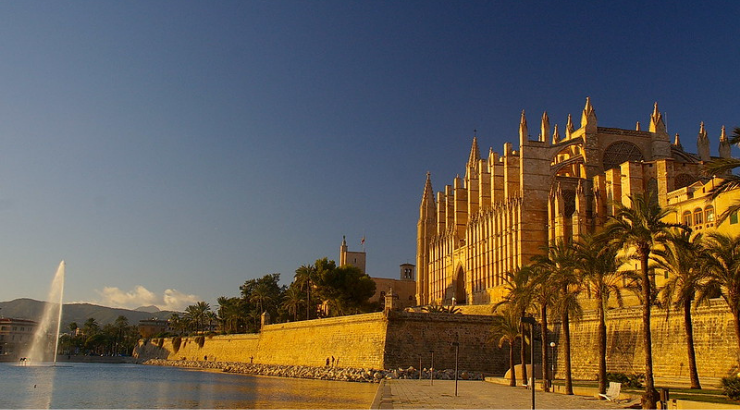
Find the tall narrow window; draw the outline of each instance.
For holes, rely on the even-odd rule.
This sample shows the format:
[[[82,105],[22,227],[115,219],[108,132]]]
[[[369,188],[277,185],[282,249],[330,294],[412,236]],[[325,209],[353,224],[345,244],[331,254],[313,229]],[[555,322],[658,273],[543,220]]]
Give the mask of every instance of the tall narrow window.
[[[695,225],[699,225],[703,224],[703,211],[699,208],[697,208],[694,212],[694,223]]]
[[[682,216],[682,223],[687,226],[691,226],[692,224],[692,215],[690,211],[685,211]]]

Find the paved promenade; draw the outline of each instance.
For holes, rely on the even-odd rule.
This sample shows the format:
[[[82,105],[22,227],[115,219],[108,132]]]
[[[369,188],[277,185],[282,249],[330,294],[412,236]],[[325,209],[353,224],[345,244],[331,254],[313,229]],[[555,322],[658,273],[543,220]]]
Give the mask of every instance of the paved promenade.
[[[416,380],[400,379],[398,380],[385,380],[384,385],[380,386],[378,396],[373,404],[373,408],[387,409],[531,409],[531,391],[521,387],[514,388],[493,383],[478,381],[458,381],[458,397],[455,396],[455,381],[437,380],[431,386],[429,380]],[[590,397],[580,396],[569,396],[561,394],[536,391],[535,404],[537,409],[607,409],[624,408],[632,403],[622,402],[618,404]]]

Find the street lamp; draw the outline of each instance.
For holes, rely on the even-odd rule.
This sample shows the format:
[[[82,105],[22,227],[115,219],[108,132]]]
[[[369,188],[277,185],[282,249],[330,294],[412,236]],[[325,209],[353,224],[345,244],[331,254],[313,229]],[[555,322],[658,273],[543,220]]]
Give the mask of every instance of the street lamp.
[[[530,387],[532,391],[531,404],[531,409],[535,410],[535,382],[536,376],[534,372],[534,339],[533,334],[534,328],[536,324],[534,317],[528,316],[522,316],[520,319],[520,323],[525,323],[530,325],[530,345],[531,359],[530,361],[532,365],[531,378]],[[526,366],[524,363],[521,365]]]
[[[550,380],[550,385],[552,388],[555,374],[555,350],[556,344],[553,340],[549,345],[551,349],[550,361],[551,365]]]

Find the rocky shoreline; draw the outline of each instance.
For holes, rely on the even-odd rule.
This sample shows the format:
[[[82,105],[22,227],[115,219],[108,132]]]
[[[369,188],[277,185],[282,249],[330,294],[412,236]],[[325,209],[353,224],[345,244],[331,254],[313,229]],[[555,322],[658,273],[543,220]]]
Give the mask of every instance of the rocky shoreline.
[[[414,368],[383,370],[352,368],[322,367],[279,365],[251,364],[235,362],[201,361],[150,359],[142,364],[148,365],[181,367],[214,370],[219,370],[223,372],[252,375],[314,379],[340,381],[377,383],[384,379],[419,379],[419,370]],[[436,370],[422,369],[421,374],[422,379],[430,379],[432,372],[435,380],[454,380],[456,371],[450,369],[442,370]],[[483,374],[478,372],[458,371],[458,378],[462,380],[484,380]]]

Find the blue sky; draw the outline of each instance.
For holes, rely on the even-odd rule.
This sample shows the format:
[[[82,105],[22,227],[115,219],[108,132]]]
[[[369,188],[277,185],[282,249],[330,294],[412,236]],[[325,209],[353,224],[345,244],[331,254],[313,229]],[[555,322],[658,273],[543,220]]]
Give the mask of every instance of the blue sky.
[[[646,126],[655,100],[667,117],[669,134],[680,133],[684,147],[693,153],[700,122],[705,121],[716,155],[720,126],[740,126],[737,98],[740,94],[739,2],[644,2],[344,1],[70,1],[8,1],[0,7],[0,301],[26,297],[43,300],[60,259],[68,263],[65,299],[133,308],[150,304],[177,310],[200,299],[215,305],[218,296],[236,296],[243,281],[277,271],[288,284],[296,268],[325,256],[336,260],[343,234],[352,250],[361,250],[360,239],[366,237],[367,269],[370,276],[397,277],[399,263],[415,263],[415,231],[426,172],[431,171],[435,192],[463,172],[475,128],[483,152],[490,146],[499,153],[507,140],[517,144],[519,113],[525,109],[535,138],[543,110],[562,128],[571,112],[577,124],[587,95],[592,99],[600,126],[633,128],[637,120]]]

